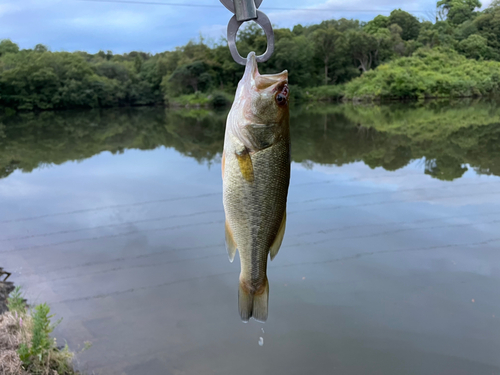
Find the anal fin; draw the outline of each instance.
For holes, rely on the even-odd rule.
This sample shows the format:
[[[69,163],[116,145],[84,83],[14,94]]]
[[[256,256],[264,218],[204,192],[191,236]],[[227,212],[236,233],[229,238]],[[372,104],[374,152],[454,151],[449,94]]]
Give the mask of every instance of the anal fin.
[[[278,233],[270,249],[270,257],[272,261],[275,258],[278,253],[282,243],[284,236],[286,225],[286,211],[285,211]]]
[[[228,253],[229,261],[233,263],[237,248],[237,245],[234,239],[233,234],[227,221],[226,219],[225,226],[225,237],[226,249]]]

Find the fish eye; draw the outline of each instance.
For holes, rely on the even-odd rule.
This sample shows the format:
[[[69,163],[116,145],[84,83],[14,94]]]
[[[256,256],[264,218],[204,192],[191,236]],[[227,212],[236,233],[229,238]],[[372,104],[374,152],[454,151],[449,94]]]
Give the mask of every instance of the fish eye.
[[[284,94],[280,93],[279,92],[276,96],[276,101],[279,106],[282,106],[286,104],[287,102],[287,98]]]

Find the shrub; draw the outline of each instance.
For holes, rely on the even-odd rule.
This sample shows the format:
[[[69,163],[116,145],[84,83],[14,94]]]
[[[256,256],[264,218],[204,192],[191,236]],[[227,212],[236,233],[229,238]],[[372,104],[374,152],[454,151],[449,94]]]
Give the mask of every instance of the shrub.
[[[8,307],[10,311],[21,313],[19,312],[25,312],[26,308],[26,303],[21,291],[21,287],[17,286],[11,293],[7,299]]]
[[[411,57],[405,57],[392,61],[364,74],[345,85],[345,95],[347,99],[368,100],[416,98],[452,97],[474,97],[485,96],[492,93],[500,87],[500,63],[493,61],[479,61],[468,59],[454,51],[439,49],[432,50],[426,49],[420,49]]]
[[[345,93],[345,85],[329,85],[327,86],[322,86],[306,89],[305,92],[306,93],[305,97],[310,100],[315,101],[339,101],[344,97]]]
[[[51,374],[68,375],[75,374],[71,363],[73,356],[66,344],[61,351],[57,345],[56,339],[49,336],[61,320],[54,323],[50,322],[54,316],[50,314],[50,307],[46,304],[41,304],[28,311],[19,286],[8,297],[9,312],[5,313],[0,320],[0,336],[4,336],[0,342],[0,346],[5,353],[1,358],[9,363],[4,363],[0,367],[0,374],[5,368],[9,369],[8,374],[26,373],[20,368],[31,374]],[[86,343],[84,350],[88,348]]]
[[[231,101],[227,94],[226,94],[222,92],[215,92],[215,93],[211,95],[210,101],[210,105],[215,108],[218,108],[225,107],[231,104]]]

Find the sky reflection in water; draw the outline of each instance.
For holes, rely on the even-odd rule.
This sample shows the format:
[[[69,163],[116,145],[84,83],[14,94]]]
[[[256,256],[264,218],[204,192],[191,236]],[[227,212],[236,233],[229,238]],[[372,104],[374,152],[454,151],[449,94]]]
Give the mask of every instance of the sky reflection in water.
[[[262,373],[285,374],[324,373],[359,374],[500,374],[500,269],[499,265],[500,181],[500,108],[494,103],[449,103],[445,105],[376,107],[314,107],[292,109],[292,176],[289,199],[287,233],[278,257],[268,267],[271,287],[268,324],[242,324],[236,311],[238,267],[232,267],[225,252],[220,167],[225,113],[148,109],[30,114],[0,119],[0,265],[13,273],[12,280],[24,286],[31,302],[49,301],[57,315],[65,317],[56,334],[74,347],[89,339],[94,347],[79,356],[81,368],[105,374],[249,374]]]

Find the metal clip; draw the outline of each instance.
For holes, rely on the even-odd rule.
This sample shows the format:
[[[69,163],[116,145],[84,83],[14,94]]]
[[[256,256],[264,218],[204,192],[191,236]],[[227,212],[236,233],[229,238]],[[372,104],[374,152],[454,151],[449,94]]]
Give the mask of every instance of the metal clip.
[[[228,45],[233,59],[239,64],[246,65],[247,59],[241,56],[237,50],[236,41],[236,36],[239,29],[244,22],[251,20],[255,21],[264,31],[267,38],[267,48],[264,54],[256,57],[257,62],[265,62],[271,57],[274,51],[274,34],[270,20],[264,13],[257,9],[261,4],[263,0],[220,0],[223,5],[234,14],[229,23],[227,31]]]

